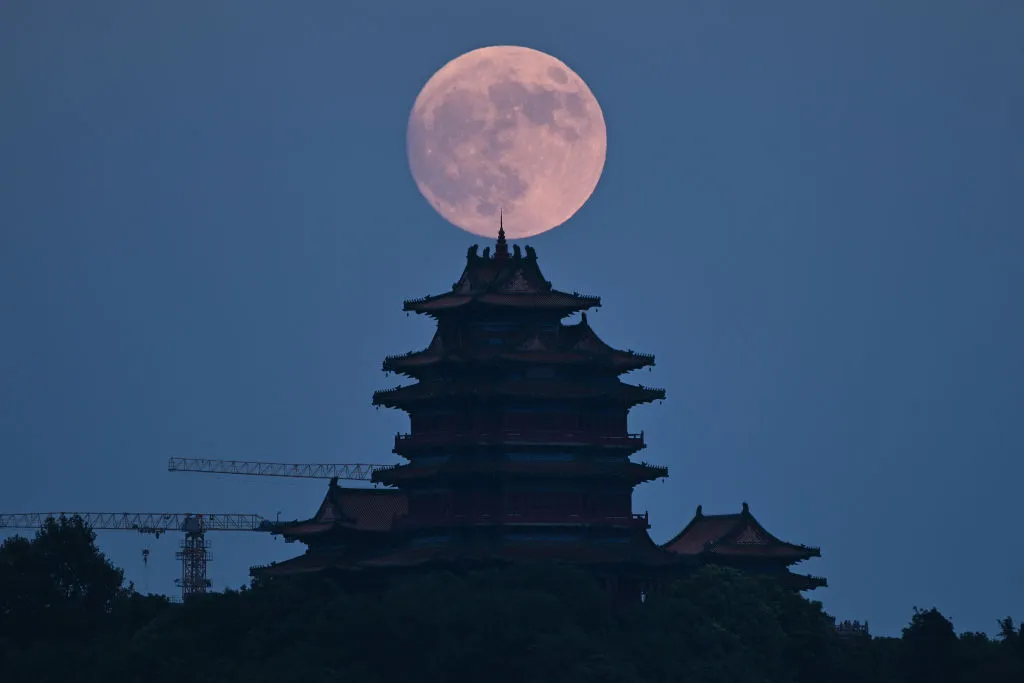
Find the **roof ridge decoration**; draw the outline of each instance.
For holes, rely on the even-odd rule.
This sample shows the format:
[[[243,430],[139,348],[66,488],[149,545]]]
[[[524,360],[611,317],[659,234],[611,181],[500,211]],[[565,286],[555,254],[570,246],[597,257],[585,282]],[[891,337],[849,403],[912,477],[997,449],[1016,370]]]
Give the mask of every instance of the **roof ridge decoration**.
[[[507,259],[509,256],[508,246],[504,229],[503,228],[503,210],[501,210],[499,216],[499,228],[498,237],[495,249],[495,259]]]
[[[515,308],[522,310],[532,309],[558,311],[568,315],[574,312],[601,305],[600,297],[574,292],[559,291],[545,278],[538,265],[536,251],[527,244],[522,251],[518,245],[513,245],[510,253],[508,241],[500,235],[492,256],[490,245],[479,252],[479,245],[474,244],[467,249],[465,267],[460,277],[446,293],[407,299],[403,302],[403,309],[436,317],[450,311],[478,305]]]
[[[337,478],[333,478],[330,482],[327,494],[312,519],[318,522],[333,522],[343,518],[335,504],[335,492],[337,488]]]

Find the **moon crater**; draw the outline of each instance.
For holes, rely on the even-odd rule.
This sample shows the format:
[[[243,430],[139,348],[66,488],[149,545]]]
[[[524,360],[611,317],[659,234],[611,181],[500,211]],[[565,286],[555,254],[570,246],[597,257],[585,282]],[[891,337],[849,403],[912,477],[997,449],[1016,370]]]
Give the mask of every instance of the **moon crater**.
[[[529,48],[505,46],[483,48],[469,52],[448,63],[429,80],[417,98],[408,123],[407,148],[411,171],[421,193],[442,216],[460,228],[479,235],[494,236],[499,211],[504,211],[507,234],[514,238],[535,235],[565,223],[587,200],[596,186],[604,166],[606,150],[606,127],[598,102],[582,79],[564,64],[550,55]]]

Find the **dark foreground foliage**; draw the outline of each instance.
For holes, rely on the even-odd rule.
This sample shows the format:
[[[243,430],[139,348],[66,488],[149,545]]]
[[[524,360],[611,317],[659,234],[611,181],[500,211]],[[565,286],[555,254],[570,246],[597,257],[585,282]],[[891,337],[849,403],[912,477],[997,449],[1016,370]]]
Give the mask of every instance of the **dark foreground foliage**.
[[[838,636],[820,604],[779,589],[771,582],[723,570],[706,570],[629,610],[616,612],[586,576],[566,568],[539,566],[461,576],[441,574],[403,581],[376,597],[353,595],[324,580],[277,581],[249,589],[208,595],[181,606],[122,587],[123,576],[95,547],[93,533],[75,519],[49,523],[32,541],[13,537],[0,546],[0,681],[123,682],[336,682],[596,682],[769,683],[778,682],[1007,683],[1024,681],[1024,630],[1005,618],[996,641],[982,634],[955,634],[951,623],[936,610],[916,611],[900,639]]]

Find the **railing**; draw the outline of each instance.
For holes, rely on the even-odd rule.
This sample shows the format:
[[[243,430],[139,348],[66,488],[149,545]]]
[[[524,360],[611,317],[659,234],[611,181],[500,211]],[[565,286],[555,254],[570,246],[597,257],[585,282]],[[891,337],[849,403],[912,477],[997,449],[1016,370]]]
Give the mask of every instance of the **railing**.
[[[431,432],[411,434],[398,433],[395,437],[395,450],[407,446],[419,446],[499,443],[504,444],[555,444],[617,446],[628,446],[638,449],[645,448],[644,432],[619,435],[602,435],[584,431],[544,430],[530,430],[518,431],[505,430],[494,432]]]
[[[834,628],[837,634],[842,636],[849,635],[858,635],[865,636],[869,635],[868,622],[860,622],[856,620],[852,621],[846,620],[836,624]]]
[[[477,513],[473,514],[440,514],[432,515],[418,514],[402,518],[400,523],[402,527],[440,526],[508,525],[518,524],[599,526],[638,527],[646,529],[650,527],[648,513],[637,513],[626,516],[609,516],[548,513],[530,513],[516,514],[512,513],[494,514]]]

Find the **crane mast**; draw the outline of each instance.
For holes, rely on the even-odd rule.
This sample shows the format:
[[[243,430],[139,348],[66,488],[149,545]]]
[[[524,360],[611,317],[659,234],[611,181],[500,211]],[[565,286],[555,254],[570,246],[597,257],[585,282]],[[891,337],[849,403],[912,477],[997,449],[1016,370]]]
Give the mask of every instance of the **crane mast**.
[[[43,527],[47,519],[79,517],[84,524],[95,530],[126,530],[158,536],[173,531],[185,532],[185,537],[180,543],[180,548],[175,557],[181,561],[181,577],[176,582],[181,589],[183,600],[205,593],[210,584],[207,574],[207,566],[210,560],[209,543],[204,536],[207,531],[260,531],[266,529],[267,519],[255,514],[131,513],[126,512],[114,513],[107,512],[89,513],[48,512],[35,513],[0,514],[0,528],[13,528],[30,529]]]
[[[363,463],[336,464],[328,463],[288,463],[188,458],[169,458],[168,471],[196,472],[222,474],[308,478],[336,479],[371,481],[373,472],[392,466]]]
[[[269,531],[269,523],[260,515],[231,513],[221,514],[108,512],[46,512],[38,513],[0,514],[0,528],[41,528],[48,518],[79,516],[86,525],[95,530],[125,530],[158,536],[173,531],[186,534],[175,557],[181,562],[181,577],[175,581],[181,589],[183,600],[204,593],[210,585],[207,575],[207,566],[210,561],[209,544],[205,535],[207,531]],[[372,481],[373,472],[392,466],[366,463],[291,463],[204,459],[200,458],[170,458],[167,471],[322,479],[336,479]]]

